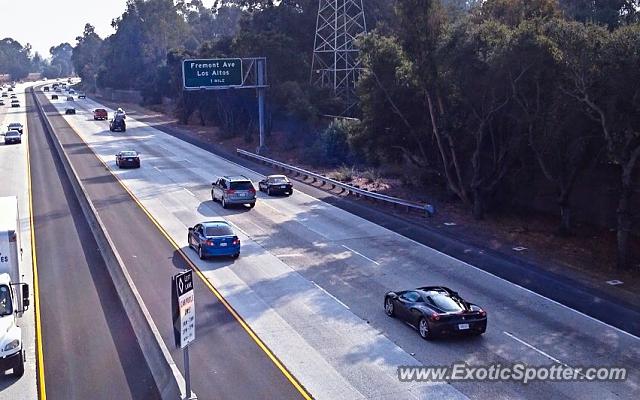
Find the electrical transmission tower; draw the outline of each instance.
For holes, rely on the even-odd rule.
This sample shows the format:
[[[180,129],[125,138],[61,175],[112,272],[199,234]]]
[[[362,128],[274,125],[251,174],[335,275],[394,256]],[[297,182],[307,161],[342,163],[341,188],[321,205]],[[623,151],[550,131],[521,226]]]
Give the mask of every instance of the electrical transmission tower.
[[[363,9],[362,0],[319,0],[319,5],[317,19],[311,75],[311,82],[319,86],[332,89],[336,96],[340,97],[345,103],[345,115],[349,113],[357,102],[355,94],[355,85],[360,67],[358,59],[358,50],[355,46],[355,40],[358,35],[366,33],[366,23]]]

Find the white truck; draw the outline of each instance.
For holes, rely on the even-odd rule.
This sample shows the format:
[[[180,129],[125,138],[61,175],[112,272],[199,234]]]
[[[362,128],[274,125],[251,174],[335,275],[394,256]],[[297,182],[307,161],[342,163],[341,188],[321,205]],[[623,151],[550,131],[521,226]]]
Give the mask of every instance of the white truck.
[[[20,319],[29,306],[29,288],[28,284],[20,282],[20,263],[22,255],[18,208],[16,197],[0,197],[0,374],[12,369],[13,374],[18,377],[23,375],[24,371],[25,352],[23,344],[22,330],[19,324]]]

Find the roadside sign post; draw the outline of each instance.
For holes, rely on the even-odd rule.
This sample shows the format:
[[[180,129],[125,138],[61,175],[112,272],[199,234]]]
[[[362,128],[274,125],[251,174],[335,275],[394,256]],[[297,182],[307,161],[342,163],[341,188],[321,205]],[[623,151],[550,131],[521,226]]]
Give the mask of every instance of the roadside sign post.
[[[232,89],[256,89],[258,100],[259,139],[258,154],[264,154],[267,149],[265,135],[265,103],[267,83],[266,62],[266,57],[255,57],[251,58],[194,59],[186,59],[182,61],[183,91],[219,90]]]
[[[177,274],[172,277],[172,313],[176,346],[183,349],[185,372],[186,399],[196,399],[191,394],[190,372],[189,365],[189,344],[195,340],[195,297],[193,287],[193,278],[191,269]]]
[[[258,94],[259,122],[259,146],[257,150],[257,154],[262,154],[266,152],[265,137],[265,123],[264,119],[265,97],[265,76],[266,60],[257,60],[257,82],[258,86],[257,90]]]

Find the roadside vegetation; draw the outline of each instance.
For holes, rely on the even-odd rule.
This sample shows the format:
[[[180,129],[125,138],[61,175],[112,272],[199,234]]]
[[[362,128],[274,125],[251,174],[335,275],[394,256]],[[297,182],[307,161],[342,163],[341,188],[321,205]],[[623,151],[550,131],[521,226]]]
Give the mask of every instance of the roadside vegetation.
[[[0,54],[12,52],[13,57],[0,57],[0,72],[13,68],[1,60],[30,60],[32,68],[58,68],[64,76],[63,61],[69,59],[87,90],[138,90],[145,105],[168,104],[181,123],[216,126],[224,139],[242,138],[245,143],[257,142],[257,113],[253,91],[182,92],[181,60],[188,57],[206,58],[267,56],[268,62],[268,133],[286,151],[298,154],[305,163],[331,169],[338,180],[378,181],[389,170],[406,185],[441,194],[444,202],[461,204],[476,220],[491,219],[512,210],[542,211],[556,215],[558,236],[574,235],[578,221],[616,230],[616,258],[619,269],[632,270],[640,261],[631,244],[638,240],[640,161],[640,0],[592,0],[370,0],[364,2],[370,34],[357,39],[363,68],[357,88],[359,107],[352,119],[332,121],[321,116],[341,114],[341,102],[328,91],[310,85],[311,59],[318,0],[219,0],[210,9],[200,1],[130,0],[122,14],[113,20],[115,34],[101,39],[88,23],[67,58],[67,43],[52,49],[52,61],[42,61],[17,44],[0,43]]]
[[[199,1],[131,0],[124,13],[113,21],[117,33],[101,40],[88,25],[73,51],[75,69],[89,88],[138,89],[147,105],[170,100],[181,123],[219,126],[225,137],[242,137],[247,143],[257,140],[255,94],[250,91],[193,93],[181,91],[181,60],[187,58],[267,56],[269,80],[268,131],[281,131],[290,151],[298,149],[307,163],[334,168],[337,179],[351,179],[356,168],[370,173],[393,166],[405,173],[404,182],[449,192],[448,200],[462,203],[477,220],[510,208],[533,208],[542,188],[553,190],[559,235],[571,235],[575,230],[573,214],[588,222],[615,227],[617,234],[617,258],[620,269],[637,264],[629,250],[638,216],[638,164],[640,157],[640,33],[639,1],[533,0],[442,1],[434,0],[366,1],[370,34],[358,39],[363,70],[357,87],[360,104],[355,120],[330,122],[320,116],[341,114],[341,103],[331,93],[308,84],[317,7],[316,0],[284,0],[275,6],[271,0],[218,1],[214,9],[207,8]],[[610,200],[590,204],[584,197]]]

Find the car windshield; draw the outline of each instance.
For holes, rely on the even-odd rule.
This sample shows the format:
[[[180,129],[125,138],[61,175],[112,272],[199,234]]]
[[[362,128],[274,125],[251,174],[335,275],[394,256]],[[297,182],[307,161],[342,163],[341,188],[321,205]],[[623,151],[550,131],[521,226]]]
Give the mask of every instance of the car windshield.
[[[426,302],[446,312],[457,312],[462,310],[465,308],[458,301],[446,295],[433,291],[423,293],[423,297]]]
[[[221,236],[234,235],[234,234],[232,230],[228,225],[224,224],[215,224],[217,225],[213,225],[207,226],[205,228],[205,236],[209,237],[212,236]]]
[[[269,180],[270,183],[279,184],[289,183],[288,179],[285,177],[273,177],[269,178]]]
[[[231,182],[231,189],[236,190],[249,190],[253,189],[252,183],[248,181],[235,181]]]
[[[134,157],[138,155],[137,152],[133,151],[122,151],[120,154],[125,157]]]
[[[9,287],[3,284],[0,288],[0,315],[4,316],[5,315],[9,315],[13,314],[12,302]]]

